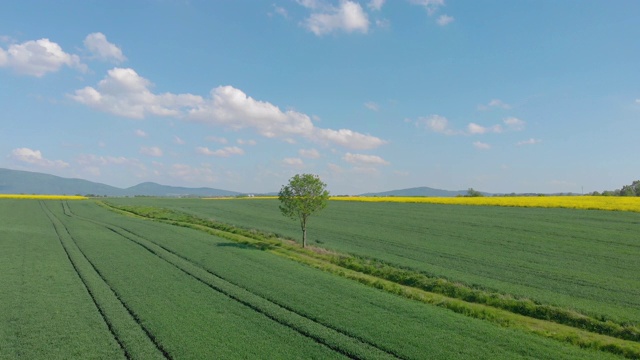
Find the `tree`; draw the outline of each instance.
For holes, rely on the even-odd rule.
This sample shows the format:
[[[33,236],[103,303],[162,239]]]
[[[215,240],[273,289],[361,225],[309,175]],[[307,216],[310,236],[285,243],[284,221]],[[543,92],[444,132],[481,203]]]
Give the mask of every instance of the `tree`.
[[[297,174],[289,180],[288,184],[282,186],[278,196],[281,203],[280,208],[282,214],[295,220],[299,220],[302,231],[302,246],[306,247],[306,227],[309,216],[318,211],[326,207],[329,193],[326,189],[326,184],[322,182],[317,175],[309,174]]]
[[[477,191],[472,188],[469,188],[467,192],[467,197],[483,197],[483,194],[481,192]]]

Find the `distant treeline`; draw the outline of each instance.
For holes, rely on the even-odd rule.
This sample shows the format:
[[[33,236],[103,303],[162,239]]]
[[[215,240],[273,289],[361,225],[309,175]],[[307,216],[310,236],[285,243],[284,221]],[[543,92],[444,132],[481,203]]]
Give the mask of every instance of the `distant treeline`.
[[[608,190],[604,191],[601,193],[595,191],[590,195],[599,196],[640,196],[640,180],[632,181],[632,184],[623,186],[621,189],[617,189],[612,191]]]

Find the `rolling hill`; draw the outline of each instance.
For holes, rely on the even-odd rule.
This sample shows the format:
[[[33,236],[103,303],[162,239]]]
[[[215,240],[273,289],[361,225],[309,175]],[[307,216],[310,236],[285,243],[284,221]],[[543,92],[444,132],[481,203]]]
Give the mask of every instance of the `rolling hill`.
[[[142,183],[125,189],[81,179],[71,178],[65,178],[48,174],[0,168],[0,193],[11,194],[67,194],[72,195],[76,194],[85,195],[90,194],[102,196],[214,196],[234,196],[240,194],[236,192],[212,188],[192,188],[168,186],[150,182]]]
[[[440,197],[453,197],[467,194],[467,190],[462,190],[454,191],[438,189],[427,187],[417,187],[413,188],[403,189],[381,192],[361,194],[361,196],[417,196]],[[482,194],[486,196],[491,194],[486,193],[482,192]]]

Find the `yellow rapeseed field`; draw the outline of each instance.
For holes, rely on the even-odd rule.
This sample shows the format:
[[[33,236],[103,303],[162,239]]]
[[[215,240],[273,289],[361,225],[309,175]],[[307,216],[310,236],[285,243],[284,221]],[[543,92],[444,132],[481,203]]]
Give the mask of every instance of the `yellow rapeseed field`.
[[[331,200],[338,201],[386,202],[417,203],[448,204],[497,206],[524,207],[561,208],[628,211],[640,212],[640,197],[598,196],[536,196],[526,197],[521,197],[332,197]]]
[[[34,195],[12,194],[0,194],[0,199],[26,199],[49,200],[82,200],[87,199],[87,197],[74,195]]]

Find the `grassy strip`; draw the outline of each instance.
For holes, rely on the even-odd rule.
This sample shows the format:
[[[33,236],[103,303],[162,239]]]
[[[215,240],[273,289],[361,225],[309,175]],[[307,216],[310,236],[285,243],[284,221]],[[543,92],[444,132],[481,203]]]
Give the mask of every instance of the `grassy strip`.
[[[577,345],[584,348],[591,348],[609,352],[631,358],[640,358],[640,344],[597,332],[608,328],[618,326],[624,329],[624,325],[616,324],[610,321],[602,321],[563,309],[535,303],[527,299],[517,299],[504,295],[471,288],[442,279],[432,278],[422,274],[390,266],[379,261],[338,254],[317,252],[284,242],[274,234],[267,234],[218,223],[175,211],[150,207],[114,206],[110,204],[103,204],[113,210],[162,221],[170,224],[203,230],[211,234],[275,253],[306,264],[383,290],[426,303],[443,307],[468,316],[491,321],[501,325],[525,330],[536,334]],[[574,324],[561,324],[554,318],[548,318],[550,313],[540,309],[549,309],[563,313],[566,319],[575,318]],[[584,321],[602,325],[597,326],[574,326]],[[537,313],[542,319],[534,318]]]
[[[42,204],[43,209],[50,219],[61,242],[74,268],[82,280],[102,317],[113,335],[122,348],[127,359],[163,359],[167,358],[154,344],[145,333],[138,322],[113,291],[83,254],[73,239],[65,225],[56,217],[46,205]]]

